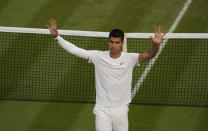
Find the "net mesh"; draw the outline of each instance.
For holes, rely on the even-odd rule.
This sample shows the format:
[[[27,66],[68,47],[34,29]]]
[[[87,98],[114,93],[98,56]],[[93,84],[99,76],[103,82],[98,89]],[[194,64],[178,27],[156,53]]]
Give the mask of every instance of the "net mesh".
[[[208,76],[207,78],[208,70],[208,39],[181,39],[169,39],[165,47],[162,51],[158,58],[140,87],[137,93],[132,102],[135,103],[149,104],[166,105],[179,105],[202,106],[208,106]],[[145,68],[149,63],[147,62],[140,67],[134,69],[133,83],[134,87],[135,85],[143,72]],[[136,44],[134,44],[137,40],[132,40],[132,44],[128,42],[129,51],[137,52],[140,51],[144,51],[148,49],[143,48],[136,49]],[[141,47],[138,43],[137,47]],[[141,44],[146,42],[142,41]]]
[[[49,34],[24,33],[0,32],[0,55],[1,59],[0,68],[0,99],[26,100],[49,101],[80,102],[95,103],[95,88],[94,67],[85,60],[81,59],[69,54],[61,48]],[[139,104],[164,105],[206,106],[208,106],[208,52],[208,38],[182,38],[170,38],[158,58],[141,85],[132,100],[132,103]],[[108,50],[107,37],[104,37],[63,35],[63,38],[73,43],[79,47],[89,50]],[[148,50],[152,46],[152,42],[147,38],[127,38],[128,43],[127,47],[129,52],[143,52]],[[138,67],[134,68],[132,84],[132,91],[149,63],[148,61]]]

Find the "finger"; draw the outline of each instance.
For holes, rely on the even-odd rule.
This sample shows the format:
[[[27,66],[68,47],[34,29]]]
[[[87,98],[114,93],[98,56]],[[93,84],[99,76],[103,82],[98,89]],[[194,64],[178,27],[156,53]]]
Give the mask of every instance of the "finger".
[[[161,30],[161,26],[159,24],[158,28],[157,33],[162,33],[160,32]]]
[[[52,23],[53,19],[53,18],[50,19]]]
[[[54,21],[55,25],[55,30],[57,26],[56,18]]]
[[[51,17],[51,21],[53,25],[54,28],[54,21]]]
[[[51,20],[51,25],[53,29],[54,27],[54,20],[51,18],[50,22]]]
[[[159,30],[160,27],[158,26],[156,26],[155,32],[155,36],[158,36]]]
[[[50,26],[52,26],[52,24],[51,20],[49,20]]]
[[[163,26],[161,26],[160,30],[160,34],[161,32],[162,34]]]
[[[153,37],[151,36],[148,37],[152,40],[153,40]]]
[[[155,25],[155,29],[154,32],[156,36],[157,31],[157,27]]]
[[[47,26],[50,31],[50,26],[48,25],[46,25],[46,28]]]

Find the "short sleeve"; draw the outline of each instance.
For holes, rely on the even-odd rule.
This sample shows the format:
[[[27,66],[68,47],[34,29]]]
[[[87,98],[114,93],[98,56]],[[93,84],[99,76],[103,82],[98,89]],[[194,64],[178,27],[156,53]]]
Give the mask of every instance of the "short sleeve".
[[[134,66],[139,66],[140,65],[138,59],[139,61],[139,53],[128,53],[128,57],[130,58],[128,58],[131,65],[132,64]]]

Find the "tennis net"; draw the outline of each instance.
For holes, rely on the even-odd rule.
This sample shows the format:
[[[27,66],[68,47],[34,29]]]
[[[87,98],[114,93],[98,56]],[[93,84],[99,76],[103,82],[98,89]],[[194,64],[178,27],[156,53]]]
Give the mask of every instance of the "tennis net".
[[[5,100],[20,100],[43,101],[79,102],[94,103],[95,101],[95,88],[94,67],[85,60],[81,59],[69,54],[61,48],[49,34],[48,29],[21,28],[8,27],[0,27],[0,55],[1,59],[0,68],[0,99]],[[134,69],[132,84],[132,103],[137,104],[164,105],[200,106],[208,106],[208,34],[185,34],[172,33],[167,34],[158,54],[153,60],[144,63]],[[108,32],[73,31],[67,30],[59,30],[60,35],[65,39],[73,43],[79,47],[89,50],[108,50]],[[152,33],[126,33],[127,45],[126,52],[136,52],[141,53],[148,50],[153,45],[149,37]]]

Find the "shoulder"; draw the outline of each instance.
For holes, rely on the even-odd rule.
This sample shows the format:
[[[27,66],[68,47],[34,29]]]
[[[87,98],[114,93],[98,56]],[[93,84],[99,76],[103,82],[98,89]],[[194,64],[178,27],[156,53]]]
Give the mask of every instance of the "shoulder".
[[[139,57],[139,53],[126,53],[126,57],[127,56],[131,58],[133,57],[134,59],[135,57],[138,58]]]
[[[132,63],[132,65],[139,65],[139,60],[138,62],[139,58],[139,53],[127,53],[127,55],[129,63]]]
[[[90,55],[97,56],[97,55],[101,55],[105,53],[105,51],[93,50],[89,50]]]
[[[98,59],[104,55],[105,53],[105,51],[91,50],[89,50],[89,63],[93,62],[93,64],[96,60],[97,59]]]

